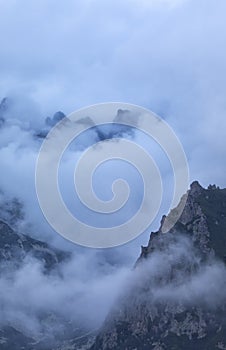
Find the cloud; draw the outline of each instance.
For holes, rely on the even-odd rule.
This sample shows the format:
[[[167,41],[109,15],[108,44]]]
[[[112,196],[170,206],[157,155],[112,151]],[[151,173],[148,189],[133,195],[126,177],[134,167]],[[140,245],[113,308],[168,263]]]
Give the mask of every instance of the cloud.
[[[182,311],[187,308],[196,306],[205,310],[213,310],[221,306],[225,300],[226,270],[224,264],[216,260],[212,256],[204,260],[199,251],[194,247],[190,238],[179,234],[175,235],[168,234],[161,239],[147,260],[143,260],[134,270],[114,264],[102,258],[93,249],[85,253],[76,253],[67,261],[63,263],[54,270],[48,272],[44,271],[42,263],[31,256],[27,256],[19,269],[6,271],[0,276],[0,304],[1,310],[0,325],[9,325],[38,340],[51,341],[53,336],[59,339],[67,330],[69,337],[72,333],[76,338],[75,326],[79,336],[88,332],[94,332],[100,327],[110,311],[115,318],[123,316],[123,308],[128,307],[127,312],[132,312],[137,303],[144,305],[152,312],[155,305],[175,305],[173,312]],[[121,311],[117,317],[117,310]]]
[[[205,186],[213,182],[225,187],[225,136],[225,76],[226,52],[224,42],[225,24],[224,15],[226,3],[221,0],[216,4],[209,0],[197,2],[193,0],[181,1],[155,1],[151,2],[141,1],[80,1],[55,4],[52,0],[34,3],[10,1],[1,6],[0,31],[4,34],[1,42],[0,75],[0,95],[10,97],[14,101],[7,119],[7,127],[1,129],[1,165],[5,170],[1,174],[1,186],[12,195],[18,194],[24,198],[31,213],[30,218],[36,217],[36,212],[32,212],[35,195],[34,182],[34,168],[36,156],[40,143],[34,141],[27,128],[39,128],[47,116],[51,117],[58,110],[68,113],[79,107],[98,102],[117,100],[136,103],[150,108],[165,118],[175,130],[184,145],[189,162],[191,179],[198,179]],[[157,163],[162,163],[166,159],[159,154]],[[87,135],[87,140],[96,138],[95,133]],[[47,236],[47,228],[42,227],[43,236]],[[139,141],[144,142],[142,137],[138,134]]]
[[[184,308],[192,306],[204,307],[204,309],[216,308],[220,306],[225,302],[226,270],[225,265],[221,262],[214,258],[213,254],[205,258],[201,255],[199,250],[195,248],[190,238],[179,234],[175,238],[175,235],[168,234],[160,240],[160,244],[157,243],[155,251],[150,254],[148,259],[142,265],[137,267],[135,282],[132,282],[133,287],[130,292],[134,296],[134,291],[139,292],[135,294],[138,299],[144,298],[150,307],[154,304],[169,303],[180,305]]]
[[[87,132],[80,135],[63,155],[59,169],[59,187],[64,201],[74,215],[83,222],[98,227],[112,227],[122,224],[131,218],[139,210],[143,197],[143,180],[136,168],[126,162],[114,159],[100,165],[93,174],[92,181],[95,193],[101,200],[109,200],[113,198],[112,185],[116,179],[123,178],[129,185],[131,191],[129,199],[125,206],[121,210],[109,215],[98,214],[86,208],[81,202],[75,191],[74,182],[74,171],[76,163],[87,147],[96,142],[115,137],[124,137],[136,142],[149,151],[156,162],[163,176],[162,182],[166,192],[161,208],[154,222],[153,229],[158,227],[161,215],[169,209],[172,191],[169,185],[174,180],[169,175],[170,165],[161,149],[154,141],[150,142],[149,138],[143,134],[125,127],[114,126],[109,129],[109,127],[94,127],[91,120],[88,120],[92,128]],[[37,129],[33,129],[37,125],[29,124],[20,119],[12,118],[10,105],[4,114],[5,120],[4,126],[0,130],[1,137],[0,150],[0,156],[2,167],[6,170],[0,174],[0,187],[7,198],[17,198],[23,203],[24,220],[17,223],[16,229],[40,239],[47,241],[62,248],[74,250],[74,245],[64,241],[48,224],[39,206],[35,186],[35,166],[42,139],[37,136],[41,132]],[[128,260],[135,261],[140,251],[140,245],[146,243],[149,235],[149,229],[144,235],[127,246],[119,248],[115,254],[119,259],[123,258],[127,265]],[[101,154],[105,155],[104,145],[92,148],[92,160],[99,159]],[[40,131],[48,131],[49,127],[43,119]],[[119,110],[116,121],[121,118],[129,118]],[[152,184],[154,191],[152,196],[156,197],[157,188]],[[144,164],[143,168],[147,173],[149,169],[148,164]],[[133,160],[133,155],[128,148],[128,156]],[[55,121],[53,116],[50,120]],[[46,175],[49,176],[49,170]],[[114,140],[106,142],[114,142]]]
[[[214,181],[224,187],[225,181],[222,175],[225,171],[224,158],[225,102],[225,66],[226,62],[225,35],[225,2],[221,0],[215,4],[210,0],[197,2],[193,0],[181,1],[107,1],[70,1],[65,4],[56,4],[51,1],[41,1],[35,4],[19,3],[12,0],[2,4],[0,30],[4,34],[1,44],[0,73],[1,77],[0,95],[22,94],[33,101],[40,113],[41,119],[59,110],[68,113],[80,107],[99,102],[118,100],[142,105],[151,109],[167,119],[182,140],[190,163],[192,179],[198,178],[205,185]],[[209,172],[203,171],[211,162],[213,164]],[[39,119],[35,111],[33,120]]]
[[[120,268],[105,264],[101,266],[96,256],[92,254],[81,255],[77,255],[64,264],[59,267],[58,271],[55,270],[48,273],[44,272],[42,264],[38,261],[31,257],[27,256],[22,266],[17,270],[10,270],[7,274],[6,270],[0,277],[0,304],[1,310],[0,321],[0,325],[9,325],[38,340],[42,340],[62,336],[66,331],[70,332],[71,323],[76,337],[75,326],[81,330],[78,333],[79,337],[88,332],[93,332],[101,325],[107,314],[112,304],[115,300],[123,287],[124,282],[129,274],[129,270],[125,268]]]

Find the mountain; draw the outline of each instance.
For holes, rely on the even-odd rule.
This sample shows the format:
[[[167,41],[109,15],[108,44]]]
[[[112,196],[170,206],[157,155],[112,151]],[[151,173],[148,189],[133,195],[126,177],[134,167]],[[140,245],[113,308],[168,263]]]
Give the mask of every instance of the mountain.
[[[93,342],[94,334],[86,334],[79,321],[72,323],[71,320],[53,313],[51,307],[45,311],[43,315],[40,311],[40,324],[51,329],[56,324],[57,333],[42,336],[41,334],[38,339],[28,335],[17,322],[15,310],[15,319],[12,324],[8,321],[3,319],[0,313],[0,350],[68,350],[75,349],[86,350]],[[19,274],[22,268],[28,264],[28,258],[31,265],[38,262],[43,269],[42,273],[47,276],[58,274],[60,279],[60,273],[59,268],[62,263],[69,261],[70,257],[70,253],[62,251],[52,247],[46,243],[35,239],[18,232],[5,222],[0,219],[0,287],[4,289],[0,293],[7,293],[2,284],[5,279],[14,279],[18,271]],[[7,305],[3,305],[0,298],[0,309],[2,314]],[[4,214],[4,210],[0,207],[0,212]],[[14,292],[15,298],[17,297]],[[13,215],[13,221],[15,220]]]
[[[46,117],[45,122],[43,129],[39,130],[35,132],[35,136],[41,139],[44,139],[47,135],[51,128],[53,127],[59,122],[67,116],[61,111],[57,111],[52,117]]]
[[[226,254],[226,189],[221,189],[211,184],[206,190],[196,181],[191,185],[182,215],[173,228],[164,233],[167,226],[177,211],[179,206],[183,205],[186,197],[182,198],[177,208],[173,209],[168,216],[162,218],[160,229],[156,232],[152,232],[147,246],[142,248],[141,254],[135,266],[133,273],[133,281],[128,282],[128,287],[111,311],[90,350],[194,350],[203,349],[207,350],[220,349],[226,349],[226,270],[225,266]]]
[[[85,335],[84,329],[79,328],[80,324],[58,316],[47,310],[44,315],[40,314],[41,323],[50,325],[54,322],[59,325],[64,325],[64,333],[54,334],[55,338],[34,338],[15,325],[0,321],[0,350],[7,350],[123,350],[171,350],[226,349],[226,270],[225,266],[226,258],[226,189],[221,189],[211,184],[206,190],[197,182],[193,182],[187,196],[183,196],[177,208],[173,209],[168,216],[163,216],[159,230],[151,233],[148,245],[141,248],[141,253],[128,280],[127,286],[113,307],[96,338],[94,333]],[[0,277],[13,278],[14,272],[20,269],[30,256],[43,266],[43,272],[46,277],[58,273],[58,269],[64,261],[70,258],[69,254],[56,249],[45,243],[18,232],[16,222],[24,216],[20,203],[15,199],[10,202],[1,202],[0,213]],[[185,205],[182,215],[173,228],[164,233],[167,226],[177,212],[179,206]],[[2,312],[4,306],[0,304]]]
[[[59,264],[68,259],[68,255],[64,252],[56,249],[43,242],[40,241],[23,234],[17,232],[4,221],[0,219],[0,277],[8,276],[6,278],[13,278],[15,272],[19,270],[29,257],[34,259],[42,264],[44,269],[44,273],[48,274],[52,271],[57,268]],[[14,349],[21,350],[42,349],[38,345],[36,341],[11,325],[6,322],[0,322],[0,350],[12,350]],[[5,209],[1,208],[1,212],[4,213]],[[12,219],[14,222],[14,215]]]
[[[8,224],[1,220],[0,221],[0,257],[1,269],[7,265],[9,268],[12,264],[13,267],[17,266],[17,268],[30,253],[34,258],[35,258],[43,262],[46,269],[50,269],[56,267],[56,265],[66,259],[66,255],[65,253],[48,246],[48,244],[32,238],[26,235],[19,233],[15,232]]]

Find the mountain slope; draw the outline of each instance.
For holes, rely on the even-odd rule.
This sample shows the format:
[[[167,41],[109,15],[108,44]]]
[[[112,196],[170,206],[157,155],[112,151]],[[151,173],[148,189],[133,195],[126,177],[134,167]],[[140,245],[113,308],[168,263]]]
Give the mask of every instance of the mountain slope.
[[[215,186],[211,186],[207,189],[202,188],[198,182],[194,182],[191,186],[183,213],[178,221],[170,231],[162,233],[163,226],[168,224],[179,207],[173,209],[167,217],[163,217],[159,231],[152,233],[147,247],[142,247],[141,255],[137,262],[134,272],[134,279],[123,296],[119,300],[108,317],[94,344],[90,349],[95,350],[127,350],[177,350],[204,349],[208,350],[217,349],[226,349],[226,272],[224,262],[226,254],[226,189],[220,189]],[[186,198],[182,198],[180,206]]]
[[[1,220],[0,221],[0,260],[1,264],[12,263],[19,265],[28,254],[30,254],[34,257],[42,261],[47,269],[52,268],[57,264],[66,258],[66,254],[51,247],[50,247],[45,243],[32,238],[26,235],[21,234],[14,231],[8,224]]]
[[[4,221],[0,220],[0,278],[14,278],[16,272],[26,264],[29,257],[35,261],[39,261],[43,267],[43,273],[49,274],[52,270],[57,269],[58,264],[64,261],[68,258],[67,254],[49,246],[45,243],[23,234],[17,232],[13,229]],[[22,350],[41,349],[38,345],[36,341],[18,329],[17,329],[5,320],[1,318],[0,327],[0,349],[5,350],[14,350],[12,349]],[[1,310],[2,312],[7,305],[1,305],[1,299],[0,301]],[[16,313],[15,315],[15,324],[16,322]]]
[[[62,272],[61,267],[65,264],[70,264],[70,253],[58,250],[50,246],[46,243],[32,238],[26,235],[19,233],[4,221],[0,219],[0,350],[56,350],[87,349],[93,343],[94,335],[86,330],[81,324],[81,319],[71,321],[70,315],[64,314],[60,314],[50,305],[39,309],[33,305],[30,299],[27,302],[28,305],[27,310],[31,309],[31,315],[28,314],[28,323],[34,322],[33,316],[38,311],[37,318],[39,330],[30,334],[20,323],[20,318],[26,317],[20,314],[17,320],[19,307],[24,295],[17,295],[17,292],[12,293],[9,290],[9,298],[7,298],[8,288],[12,288],[16,285],[18,290],[18,283],[23,286],[24,272],[32,275],[28,279],[32,285],[28,288],[32,288],[34,297],[36,285],[32,286],[36,275],[32,276],[35,271],[35,266],[39,266],[41,275],[46,277],[41,280],[44,284],[49,278],[50,282],[55,275],[54,281],[59,282],[67,288]],[[48,282],[46,288],[44,285],[42,290],[48,293]],[[37,300],[42,300],[40,295]],[[11,280],[11,284],[6,282]],[[16,310],[11,309],[16,306]],[[11,299],[12,295],[15,300]],[[5,314],[9,319],[4,317]]]

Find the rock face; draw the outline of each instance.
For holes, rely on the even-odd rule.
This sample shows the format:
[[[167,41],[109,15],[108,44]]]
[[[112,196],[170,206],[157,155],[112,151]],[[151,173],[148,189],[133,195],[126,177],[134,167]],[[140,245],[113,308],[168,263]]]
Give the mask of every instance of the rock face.
[[[226,247],[226,189],[220,189],[213,185],[204,190],[198,182],[193,182],[190,188],[184,210],[179,220],[171,230],[165,233],[162,232],[163,225],[167,225],[167,221],[171,220],[178,208],[173,209],[167,217],[163,217],[159,231],[152,233],[147,247],[142,247],[141,254],[134,269],[133,280],[108,317],[95,342],[91,349],[96,350],[182,350],[203,349],[207,350],[220,349],[226,349],[226,271],[225,267]],[[183,204],[183,197],[179,206]]]
[[[0,220],[0,259],[1,267],[8,265],[9,267],[14,268],[20,265],[25,257],[30,254],[37,259],[42,261],[47,269],[51,269],[57,264],[66,258],[65,253],[61,252],[49,247],[46,243],[39,241],[30,237],[16,232],[5,222]]]
[[[4,116],[4,114],[8,107],[8,100],[7,98],[3,98],[0,103],[0,127],[4,125],[5,121]]]

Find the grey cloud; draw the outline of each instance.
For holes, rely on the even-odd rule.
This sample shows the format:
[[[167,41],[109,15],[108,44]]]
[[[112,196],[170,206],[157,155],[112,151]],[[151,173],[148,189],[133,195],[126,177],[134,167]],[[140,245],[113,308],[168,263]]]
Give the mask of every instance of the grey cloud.
[[[145,302],[151,307],[160,303],[171,303],[171,305],[180,305],[184,307],[191,306],[203,307],[208,309],[221,307],[225,301],[226,271],[225,265],[216,259],[210,254],[208,259],[204,259],[195,247],[189,237],[181,235],[176,237],[169,235],[164,240],[164,244],[160,247],[156,247],[148,259],[138,266],[135,272],[134,280],[130,282],[127,290],[130,294],[132,298],[134,297],[141,301]]]
[[[59,267],[59,271],[53,271],[47,274],[44,272],[42,264],[33,258],[28,256],[21,267],[17,270],[2,274],[0,278],[1,313],[0,318],[0,325],[9,325],[38,340],[42,340],[46,338],[57,337],[70,329],[70,324],[79,327],[81,336],[82,332],[95,331],[101,324],[105,318],[112,304],[117,297],[123,287],[126,278],[129,274],[128,269],[115,267],[106,264],[101,267],[97,258],[92,254],[77,254],[74,258]]]

